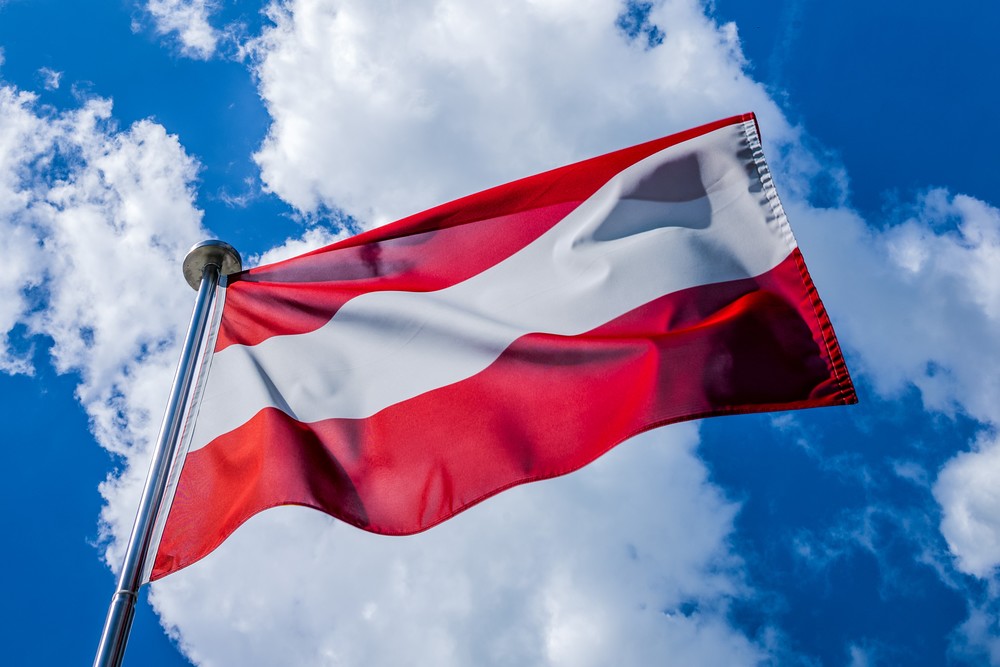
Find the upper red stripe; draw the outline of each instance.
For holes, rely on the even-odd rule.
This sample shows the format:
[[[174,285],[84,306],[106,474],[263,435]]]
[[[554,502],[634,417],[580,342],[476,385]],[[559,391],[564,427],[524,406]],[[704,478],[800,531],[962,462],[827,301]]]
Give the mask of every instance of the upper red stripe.
[[[743,114],[489,189],[431,209],[296,258],[231,275],[215,351],[233,344],[254,345],[272,336],[310,332],[322,326],[350,299],[362,293],[384,290],[432,291],[445,288],[467,279],[510,256],[551,228],[616,174],[656,152],[721,128],[753,119],[753,114]]]
[[[151,579],[160,578],[203,557],[253,514],[279,504],[298,504],[316,508],[369,531],[401,535],[421,531],[510,486],[566,473],[583,466],[629,436],[666,423],[715,415],[844,404],[857,401],[849,377],[838,372],[844,363],[825,313],[800,272],[801,258],[797,250],[775,269],[755,278],[701,286],[666,295],[581,336],[533,334],[520,338],[486,370],[464,381],[436,389],[362,419],[333,419],[305,425],[272,408],[264,409],[248,423],[188,455],[155,561]]]

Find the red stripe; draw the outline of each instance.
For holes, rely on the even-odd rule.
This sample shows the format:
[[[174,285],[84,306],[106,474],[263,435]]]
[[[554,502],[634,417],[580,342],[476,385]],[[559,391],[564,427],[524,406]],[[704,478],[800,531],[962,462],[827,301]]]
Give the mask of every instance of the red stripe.
[[[305,425],[274,409],[265,409],[243,426],[188,454],[151,577],[156,580],[203,557],[252,515],[275,505],[294,504],[316,508],[366,530],[388,534],[420,532],[513,485],[565,474],[583,466],[632,435],[663,424],[707,416],[853,403],[857,401],[829,322],[796,250],[780,266],[756,278],[697,287],[662,297],[588,333],[571,337],[537,334],[521,337],[481,374],[390,407],[366,419],[333,419]]]
[[[311,332],[326,323],[345,302],[362,293],[385,290],[434,291],[459,283],[505,259],[543,234],[622,170],[661,150],[715,130],[755,118],[752,114],[745,114],[509,183],[425,211],[296,258],[254,269],[230,278],[216,351],[233,344],[254,345],[272,336]]]

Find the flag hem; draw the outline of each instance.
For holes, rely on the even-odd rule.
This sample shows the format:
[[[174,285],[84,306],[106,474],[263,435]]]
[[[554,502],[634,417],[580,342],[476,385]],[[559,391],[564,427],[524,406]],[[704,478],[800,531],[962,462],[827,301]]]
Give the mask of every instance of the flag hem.
[[[818,326],[819,339],[826,351],[833,375],[844,405],[858,403],[857,395],[831,321],[812,279],[800,250],[795,260]],[[765,159],[755,114],[749,113],[749,119],[743,124],[753,155],[753,160],[757,167],[758,176],[771,209],[792,247],[798,246],[773,181],[773,176]]]
[[[159,579],[151,576],[155,563],[155,559],[171,508],[178,483],[195,430],[194,428],[200,408],[201,400],[214,356],[213,352],[221,321],[226,295],[228,276],[222,275],[219,280],[207,331],[200,347],[200,358],[188,404],[185,408],[185,418],[180,443],[170,464],[168,476],[148,547],[139,586]]]

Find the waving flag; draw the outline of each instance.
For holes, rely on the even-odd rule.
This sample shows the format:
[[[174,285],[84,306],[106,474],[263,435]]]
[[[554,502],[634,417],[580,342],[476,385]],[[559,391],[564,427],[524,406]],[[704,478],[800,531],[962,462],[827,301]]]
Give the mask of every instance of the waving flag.
[[[791,233],[762,154],[754,116],[747,114],[534,176],[452,202],[300,257],[234,275],[220,291],[221,313],[197,416],[148,577],[158,579],[207,555],[250,516],[273,506],[292,504],[314,507],[367,531],[397,535],[420,532],[510,486],[569,473],[639,432],[667,423],[716,415],[853,403],[856,396],[834,333]]]

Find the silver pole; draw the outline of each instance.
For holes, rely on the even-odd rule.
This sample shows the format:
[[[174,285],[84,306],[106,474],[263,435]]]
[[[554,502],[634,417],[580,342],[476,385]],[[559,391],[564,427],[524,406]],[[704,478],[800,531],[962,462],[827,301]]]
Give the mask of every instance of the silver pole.
[[[134,616],[136,600],[157,514],[160,508],[172,461],[180,440],[185,407],[188,403],[197,364],[220,276],[241,270],[241,257],[231,245],[211,239],[195,245],[186,256],[183,265],[184,278],[198,293],[157,441],[154,448],[149,470],[119,577],[117,590],[111,602],[93,667],[120,667]]]

